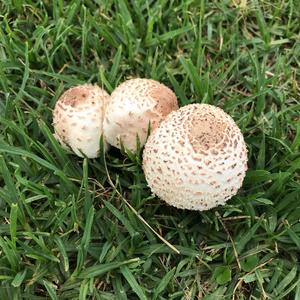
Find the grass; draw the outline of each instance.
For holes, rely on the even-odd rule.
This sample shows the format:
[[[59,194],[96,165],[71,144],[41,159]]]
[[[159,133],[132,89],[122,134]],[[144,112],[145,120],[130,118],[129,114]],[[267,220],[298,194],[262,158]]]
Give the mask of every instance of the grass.
[[[300,299],[300,101],[300,24],[300,1],[250,1],[161,0],[33,1],[11,0],[0,2],[0,278],[0,299],[81,299],[186,299]],[[249,152],[249,168],[242,190],[225,205],[203,213],[178,210],[168,206],[152,195],[147,187],[141,168],[141,154],[128,157],[113,149],[104,157],[94,160],[81,159],[63,151],[52,136],[51,113],[57,99],[63,91],[71,86],[86,82],[97,83],[110,92],[123,80],[137,76],[158,79],[176,91],[181,106],[189,103],[204,102],[220,106],[234,118],[244,134]]]

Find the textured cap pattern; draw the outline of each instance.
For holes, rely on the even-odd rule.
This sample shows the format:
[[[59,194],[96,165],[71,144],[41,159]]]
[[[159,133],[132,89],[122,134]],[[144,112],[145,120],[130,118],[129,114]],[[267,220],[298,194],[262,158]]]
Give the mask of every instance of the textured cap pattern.
[[[146,79],[132,79],[126,81],[117,87],[113,92],[111,96],[111,100],[107,108],[104,123],[104,134],[107,141],[112,145],[121,149],[121,140],[125,148],[135,151],[137,147],[136,143],[138,135],[141,145],[145,143],[147,136],[149,124],[152,130],[157,127],[162,120],[173,110],[178,109],[177,99],[174,93],[166,86],[154,80]]]
[[[143,167],[148,185],[155,194],[169,204],[179,208],[184,208],[194,210],[206,210],[222,204],[235,195],[242,184],[247,168],[247,151],[243,136],[232,118],[221,109],[207,104],[191,104],[171,113],[150,136],[145,146],[143,157]]]
[[[56,139],[61,143],[64,148],[69,147],[77,155],[81,157],[83,152],[88,158],[96,158],[99,154],[99,143],[101,135],[103,131],[103,122],[105,110],[110,98],[107,92],[95,85],[86,84],[71,88],[65,92],[63,94],[58,100],[55,106],[53,114],[53,122]]]

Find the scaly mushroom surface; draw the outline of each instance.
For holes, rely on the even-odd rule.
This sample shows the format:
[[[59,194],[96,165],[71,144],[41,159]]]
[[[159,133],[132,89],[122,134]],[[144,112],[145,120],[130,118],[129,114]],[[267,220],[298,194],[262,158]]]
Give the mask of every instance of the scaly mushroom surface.
[[[241,186],[247,169],[247,150],[242,133],[232,118],[221,109],[212,105],[202,104],[192,104],[183,107],[167,116],[150,136],[145,146],[143,154],[143,167],[148,184],[154,194],[169,204],[179,208],[195,210],[207,210],[219,205],[222,205],[235,194]]]
[[[63,93],[56,103],[53,113],[53,124],[55,132],[54,136],[65,148],[69,148],[78,156],[83,157],[82,153],[89,158],[96,158],[99,154],[99,146],[100,138],[103,132],[103,122],[105,110],[110,98],[109,94],[98,86],[90,84],[86,84],[84,85],[76,86],[69,89]],[[105,142],[105,148],[107,148],[107,144]]]
[[[103,128],[105,137],[108,143],[120,149],[122,142],[124,147],[132,151],[136,151],[137,147],[137,135],[142,147],[146,141],[150,124],[151,130],[155,129],[164,118],[172,111],[178,109],[177,99],[173,91],[164,85],[154,80],[137,78],[125,81],[114,90],[111,96],[111,100],[107,107]]]

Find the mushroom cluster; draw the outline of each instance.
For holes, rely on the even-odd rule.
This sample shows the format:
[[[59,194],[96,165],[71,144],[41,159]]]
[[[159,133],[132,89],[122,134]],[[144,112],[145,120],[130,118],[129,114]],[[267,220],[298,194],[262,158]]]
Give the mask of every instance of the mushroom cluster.
[[[92,158],[99,156],[99,141],[102,134],[104,137],[105,149],[107,149],[107,143],[120,149],[122,144],[125,148],[135,152],[137,149],[137,140],[140,146],[144,145],[146,141],[149,127],[152,130],[156,128],[163,119],[173,110],[178,109],[177,98],[171,89],[155,80],[138,78],[125,81],[113,91],[111,97],[106,91],[95,85],[87,84],[73,87],[63,93],[56,103],[53,114],[54,135],[64,148],[70,148],[76,155]]]
[[[117,87],[110,96],[107,92],[95,85],[87,84],[70,88],[57,101],[53,114],[54,136],[63,146],[69,148],[77,155],[92,158],[99,156],[99,140],[103,135],[104,143],[104,151],[108,149],[109,144],[120,149],[123,147],[135,152],[139,146],[145,145],[143,156],[143,168],[148,185],[153,193],[169,204],[179,208],[195,210],[206,210],[223,204],[235,194],[241,186],[247,169],[247,150],[242,133],[231,117],[218,107],[206,104],[190,104],[179,109],[176,96],[171,89],[152,79],[132,79],[126,81]],[[148,138],[149,128],[151,133]]]

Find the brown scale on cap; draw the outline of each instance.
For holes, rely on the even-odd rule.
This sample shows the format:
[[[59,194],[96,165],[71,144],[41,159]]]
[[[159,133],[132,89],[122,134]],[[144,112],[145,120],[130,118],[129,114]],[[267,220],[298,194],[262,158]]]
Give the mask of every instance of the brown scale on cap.
[[[81,105],[87,101],[90,100],[89,96],[92,92],[93,94],[94,87],[95,86],[91,85],[85,84],[87,85],[73,87],[64,92],[62,96],[60,98],[60,102],[66,105],[68,105],[72,107],[76,107],[79,103]],[[94,103],[95,105],[95,101],[93,101]]]
[[[177,99],[174,93],[166,86],[154,80],[137,78],[125,81],[115,89],[111,96],[111,101],[107,108],[104,123],[104,133],[107,140],[110,144],[121,149],[121,144],[132,151],[136,151],[137,146],[136,141],[138,135],[142,147],[146,141],[149,125],[153,131],[165,117],[172,111],[178,109]]]
[[[163,200],[172,205],[181,208],[205,210],[224,203],[234,195],[241,186],[247,167],[247,152],[245,143],[242,135],[232,118],[219,108],[205,104],[195,104],[186,106],[169,114],[166,118],[150,136],[145,146],[143,157],[143,167],[147,181],[152,191]]]
[[[178,109],[177,99],[175,95],[172,91],[161,84],[158,85],[160,86],[156,86],[150,90],[149,94],[151,98],[156,99],[157,102],[154,108],[161,116],[166,116],[171,111]]]

